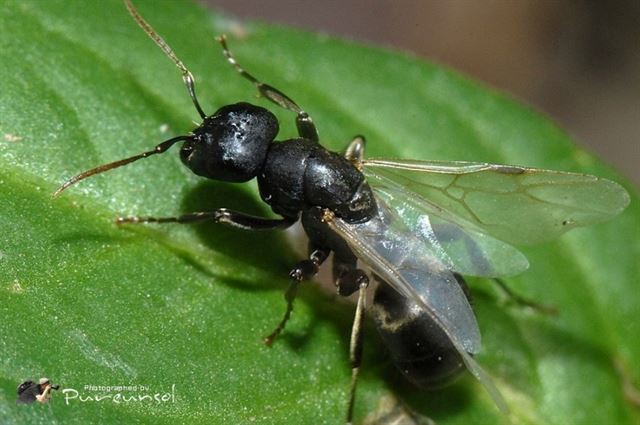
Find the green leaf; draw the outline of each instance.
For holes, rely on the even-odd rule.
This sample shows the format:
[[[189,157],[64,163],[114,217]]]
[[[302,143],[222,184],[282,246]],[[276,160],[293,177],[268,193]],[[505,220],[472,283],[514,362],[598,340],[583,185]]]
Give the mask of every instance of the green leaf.
[[[53,200],[50,195],[65,179],[85,169],[149,149],[161,140],[190,131],[198,118],[175,68],[134,23],[119,1],[86,2],[6,0],[0,10],[0,232],[0,423],[41,423],[341,423],[349,386],[348,343],[353,306],[315,285],[304,285],[286,332],[270,350],[261,343],[283,314],[287,271],[298,258],[284,234],[273,232],[250,234],[211,225],[117,227],[112,220],[120,214],[165,216],[225,206],[257,214],[271,214],[257,195],[256,185],[235,185],[204,181],[186,171],[173,151],[84,181]],[[225,104],[253,98],[255,90],[226,64],[212,36],[227,31],[230,46],[243,66],[291,96],[314,117],[324,145],[339,151],[356,133],[368,136],[368,156],[486,161],[591,173],[620,181],[619,176],[572,144],[568,136],[545,118],[450,71],[405,55],[284,28],[233,21],[190,4],[137,0],[136,5],[194,73],[200,100],[208,113]],[[551,318],[506,303],[488,281],[471,280],[474,304],[484,339],[484,350],[477,358],[495,380],[511,408],[513,424],[640,423],[640,413],[625,396],[625,387],[640,383],[640,302],[637,296],[640,250],[640,208],[635,190],[630,208],[610,223],[573,231],[555,242],[523,250],[533,266],[527,272],[506,282],[522,294],[558,307],[561,314]],[[390,392],[398,395],[414,410],[443,424],[507,423],[479,384],[468,376],[442,391],[418,392],[399,378],[373,330],[369,329],[356,408],[357,423],[363,421]],[[44,376],[84,395],[97,395],[84,385],[140,385],[150,387],[124,395],[174,391],[174,402],[65,401],[59,391],[50,405],[16,406],[15,388],[22,380]],[[280,140],[296,136],[292,115],[258,100],[276,112],[281,122]]]

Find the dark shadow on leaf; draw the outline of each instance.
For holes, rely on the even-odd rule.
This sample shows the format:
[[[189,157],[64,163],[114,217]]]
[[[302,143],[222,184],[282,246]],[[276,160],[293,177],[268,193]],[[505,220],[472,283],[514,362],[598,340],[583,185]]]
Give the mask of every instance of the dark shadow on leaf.
[[[131,243],[139,243],[141,238],[148,237],[154,242],[149,243],[159,243],[172,252],[178,258],[186,264],[201,273],[217,281],[224,282],[231,286],[241,288],[247,291],[259,291],[281,287],[281,280],[276,278],[266,282],[262,285],[258,285],[255,281],[250,281],[246,279],[236,279],[229,276],[216,274],[210,267],[202,263],[188,250],[182,250],[179,246],[168,244],[162,244],[162,237],[146,235],[150,231],[140,226],[126,226],[117,231],[106,231],[103,233],[91,233],[80,231],[67,233],[53,239],[53,242],[57,244],[73,244],[75,249],[84,249],[85,253],[90,252],[95,252],[98,256],[100,251],[104,249],[104,244],[118,245],[122,246]]]
[[[470,385],[465,385],[465,380],[474,378],[468,377],[464,377],[467,379],[461,379],[444,388],[428,390],[418,388],[405,381],[401,384],[393,387],[397,395],[414,410],[422,415],[434,418],[443,418],[454,416],[457,412],[464,411],[467,405],[471,403],[473,398],[477,396]]]
[[[289,270],[297,261],[281,232],[277,230],[253,232],[236,229],[220,224],[203,222],[193,225],[200,239],[213,250],[224,254],[239,261],[250,264],[274,275],[281,273],[285,278]],[[219,182],[201,182],[185,196],[180,209],[185,213],[201,211],[212,211],[218,208],[226,208],[258,216],[270,217],[274,216],[263,203],[235,184]],[[256,285],[271,288],[281,285],[281,282],[256,282]]]
[[[286,307],[284,296],[288,273],[299,259],[293,253],[282,232],[278,230],[254,232],[236,229],[223,225],[206,223],[195,224],[197,234],[205,244],[213,250],[223,253],[241,263],[245,262],[266,272],[270,275],[283,277],[269,282],[233,282],[248,291],[281,289],[283,295],[281,307],[272,318],[274,328],[281,319]],[[319,288],[314,281],[303,283],[299,289],[296,303],[306,303],[313,311],[313,318],[304,330],[292,331],[290,326],[280,335],[276,343],[284,343],[294,350],[300,350],[313,341],[313,331],[319,323],[330,323],[337,328],[338,332],[346,336],[342,339],[345,355],[345,362],[348,362],[348,341],[353,311],[348,308],[349,304],[331,302],[331,297]],[[181,206],[182,212],[211,211],[217,208],[226,208],[264,217],[274,217],[268,206],[235,184],[220,182],[202,182],[193,188],[185,197]],[[295,322],[295,305],[291,320]],[[201,268],[205,273],[210,274],[206,268]],[[225,282],[232,282],[226,278]]]
[[[312,338],[310,338],[313,334],[319,322],[318,316],[314,315],[314,317],[305,329],[301,331],[293,331],[289,329],[285,330],[278,338],[276,343],[283,343],[293,350],[298,351],[303,350],[310,343]],[[274,321],[274,329],[276,323]]]

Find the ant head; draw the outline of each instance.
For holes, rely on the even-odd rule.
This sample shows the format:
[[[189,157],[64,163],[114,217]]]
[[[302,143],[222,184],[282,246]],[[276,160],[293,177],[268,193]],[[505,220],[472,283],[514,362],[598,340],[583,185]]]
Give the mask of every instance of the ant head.
[[[269,146],[276,136],[279,128],[277,119],[271,112],[263,108],[246,103],[238,103],[222,107],[212,115],[205,118],[202,124],[193,131],[191,136],[184,143],[180,151],[181,161],[196,174],[208,178],[231,182],[242,182],[247,181],[257,176],[265,160]]]
[[[232,182],[243,182],[257,176],[265,160],[269,145],[274,139],[278,131],[278,123],[276,117],[266,109],[246,103],[239,103],[223,107],[211,116],[207,116],[196,98],[193,76],[175,54],[169,46],[138,13],[130,0],[125,0],[125,5],[136,22],[173,62],[181,71],[185,85],[195,107],[203,121],[201,125],[188,135],[177,136],[161,143],[152,150],[87,170],[69,179],[53,193],[53,197],[57,196],[68,187],[88,177],[167,151],[170,147],[179,142],[184,142],[180,152],[182,162],[196,174],[213,179]],[[238,69],[240,73],[261,87],[264,86],[240,68],[229,53],[223,37],[219,39],[229,60]],[[291,109],[296,104],[275,90],[277,98],[266,96],[273,102]]]
[[[55,197],[70,186],[93,175],[119,167],[155,154],[161,154],[178,142],[184,142],[180,151],[181,161],[196,174],[213,179],[231,182],[244,182],[256,177],[260,171],[265,160],[269,146],[277,134],[279,127],[276,117],[266,109],[246,103],[238,103],[222,107],[213,115],[204,117],[203,123],[188,135],[178,136],[160,143],[152,150],[90,169],[71,178],[56,190],[53,195]]]

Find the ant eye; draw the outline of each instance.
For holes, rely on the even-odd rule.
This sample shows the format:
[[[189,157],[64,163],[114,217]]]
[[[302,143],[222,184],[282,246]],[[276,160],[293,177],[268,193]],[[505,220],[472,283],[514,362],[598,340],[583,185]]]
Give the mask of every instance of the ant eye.
[[[187,142],[181,147],[180,151],[180,155],[181,161],[185,164],[187,163],[193,151],[193,148],[189,142]]]

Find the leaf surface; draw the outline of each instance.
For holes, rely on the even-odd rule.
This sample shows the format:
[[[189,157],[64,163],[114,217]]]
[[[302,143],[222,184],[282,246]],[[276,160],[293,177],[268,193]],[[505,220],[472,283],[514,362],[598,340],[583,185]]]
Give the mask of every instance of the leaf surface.
[[[285,235],[275,232],[250,234],[210,225],[117,227],[112,220],[120,214],[165,216],[226,206],[255,214],[271,214],[259,199],[255,185],[234,185],[203,181],[184,169],[174,151],[84,181],[53,201],[49,196],[65,179],[88,168],[147,150],[164,139],[190,131],[198,117],[174,67],[135,25],[120,2],[6,1],[0,9],[0,246],[0,423],[39,423],[341,423],[349,385],[348,342],[353,306],[311,284],[304,285],[285,335],[269,350],[260,343],[283,315],[287,271],[298,259]],[[492,162],[590,173],[620,181],[609,169],[572,144],[567,135],[540,115],[452,72],[409,56],[285,28],[248,23],[235,24],[225,17],[190,4],[138,0],[140,12],[170,44],[196,77],[200,101],[208,114],[224,104],[250,100],[274,110],[281,121],[280,140],[296,136],[292,115],[253,98],[255,90],[226,64],[212,36],[227,31],[231,48],[244,67],[292,97],[315,118],[324,145],[339,151],[356,133],[368,136],[367,156]],[[476,358],[492,375],[513,410],[512,424],[640,423],[640,412],[625,399],[622,382],[640,383],[640,301],[637,296],[640,250],[640,208],[633,190],[631,206],[612,222],[572,232],[554,242],[524,249],[532,268],[506,283],[519,292],[560,309],[559,317],[546,317],[506,304],[487,280],[470,281],[485,348]],[[388,392],[398,394],[415,410],[441,424],[507,423],[478,384],[468,376],[446,389],[427,393],[417,391],[401,381],[370,328],[356,410],[357,422],[362,421]],[[43,376],[86,395],[98,394],[83,386],[147,385],[149,394],[173,392],[176,401],[163,403],[65,400],[59,392],[47,406],[15,406],[15,388],[22,380]],[[622,365],[623,380],[614,365]]]

